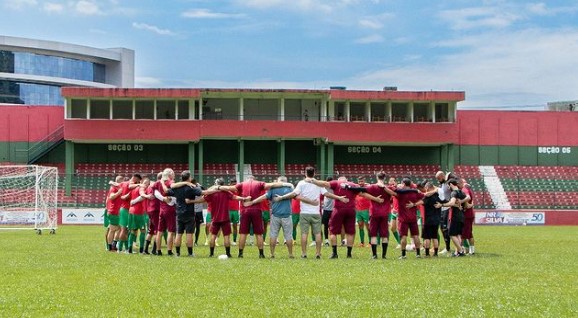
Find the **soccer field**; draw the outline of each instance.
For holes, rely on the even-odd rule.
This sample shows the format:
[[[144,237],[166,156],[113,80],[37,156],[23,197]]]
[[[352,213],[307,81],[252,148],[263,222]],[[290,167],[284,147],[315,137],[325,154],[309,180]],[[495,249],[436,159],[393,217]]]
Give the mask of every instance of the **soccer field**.
[[[208,258],[208,246],[197,247],[196,258],[118,254],[104,251],[104,228],[94,226],[63,226],[53,235],[37,235],[32,231],[0,231],[2,275],[0,287],[0,317],[29,316],[120,316],[124,317],[171,316],[256,316],[260,317],[359,316],[369,317],[388,316],[445,316],[522,316],[578,316],[578,254],[575,249],[578,240],[576,227],[475,227],[477,255],[460,258],[416,259],[412,252],[406,260],[398,260],[399,250],[390,247],[387,260],[371,260],[370,248],[354,248],[353,259],[345,259],[345,248],[339,248],[341,259],[329,260],[330,248],[323,247],[323,259],[288,259],[285,246],[279,246],[276,259],[258,259],[257,247],[247,247],[244,259],[221,260]],[[222,245],[215,250],[217,254],[225,253]],[[309,247],[309,255],[314,256],[314,249]],[[237,248],[233,246],[232,253],[236,257]]]

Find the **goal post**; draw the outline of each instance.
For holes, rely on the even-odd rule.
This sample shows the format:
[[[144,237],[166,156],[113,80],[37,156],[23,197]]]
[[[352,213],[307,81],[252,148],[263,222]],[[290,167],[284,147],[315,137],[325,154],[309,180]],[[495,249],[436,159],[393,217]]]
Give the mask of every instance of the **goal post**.
[[[58,182],[58,168],[52,167],[33,165],[7,165],[5,166],[0,166],[0,230],[35,229],[39,235],[44,230],[49,230],[53,234],[57,228],[57,204]]]

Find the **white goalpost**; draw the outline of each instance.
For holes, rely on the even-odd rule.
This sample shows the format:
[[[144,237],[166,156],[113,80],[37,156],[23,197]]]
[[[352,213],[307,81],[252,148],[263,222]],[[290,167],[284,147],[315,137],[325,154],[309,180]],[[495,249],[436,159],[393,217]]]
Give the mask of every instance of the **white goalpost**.
[[[43,230],[50,230],[50,234],[54,234],[57,227],[57,204],[58,182],[58,169],[55,167],[49,167],[34,165],[9,165],[7,166],[0,166],[0,230],[11,230],[32,229],[41,234]]]

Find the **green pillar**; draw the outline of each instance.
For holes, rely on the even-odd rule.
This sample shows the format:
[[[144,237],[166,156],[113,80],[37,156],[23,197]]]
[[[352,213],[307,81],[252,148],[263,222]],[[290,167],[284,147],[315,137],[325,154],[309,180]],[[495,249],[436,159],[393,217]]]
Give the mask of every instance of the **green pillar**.
[[[198,181],[200,184],[204,184],[203,167],[203,140],[199,140],[198,145],[198,173],[197,171],[198,177]]]
[[[193,176],[195,175],[195,143],[193,142],[189,142],[188,145],[188,166],[190,171]]]
[[[239,157],[238,164],[239,174],[239,178],[238,182],[243,182],[244,180],[244,142],[243,140],[239,140]]]
[[[326,150],[325,143],[320,141],[318,149],[319,153],[319,163],[318,161],[319,175],[322,180],[324,180],[327,176],[328,174],[326,164],[327,163],[326,158]]]
[[[333,176],[334,174],[334,145],[333,143],[329,143],[328,145],[327,143],[327,175],[329,176]]]
[[[454,171],[455,163],[455,148],[456,148],[454,144],[449,144],[447,147],[447,171]]]
[[[74,174],[74,164],[75,166],[74,157],[74,143],[71,141],[65,141],[65,193],[67,196],[71,196],[72,182]]]
[[[440,146],[440,167],[442,171],[448,172],[448,145],[444,145],[446,144]]]
[[[285,157],[286,152],[285,147],[285,142],[286,141],[282,140],[278,142],[278,159],[277,157],[278,171],[279,175],[285,175],[285,167],[286,159],[285,161],[286,155]]]

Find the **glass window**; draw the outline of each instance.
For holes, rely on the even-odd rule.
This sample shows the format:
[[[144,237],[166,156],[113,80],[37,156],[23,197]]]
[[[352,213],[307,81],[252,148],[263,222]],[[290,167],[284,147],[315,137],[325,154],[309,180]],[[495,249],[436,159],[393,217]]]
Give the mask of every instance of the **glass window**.
[[[110,100],[91,100],[90,114],[90,118],[93,119],[110,119]]]
[[[408,110],[409,104],[407,103],[392,103],[392,121],[395,122],[407,122],[408,120]]]
[[[414,103],[413,108],[414,106],[413,113],[413,121],[416,122],[425,122],[430,121],[429,118],[429,103]]]
[[[175,119],[175,105],[176,101],[174,100],[157,100],[157,119]]]
[[[132,119],[132,100],[113,100],[113,119]]]
[[[60,93],[60,87],[58,86],[45,85],[29,83],[23,83],[14,81],[0,80],[0,102],[2,103],[40,105],[64,105],[64,101]]]
[[[178,119],[189,119],[189,101],[187,100],[179,100],[178,103]]]
[[[86,119],[87,117],[87,100],[79,99],[72,99],[70,104],[71,110],[71,118],[79,118]]]
[[[152,100],[139,100],[135,101],[135,119],[154,119],[154,101]]]

